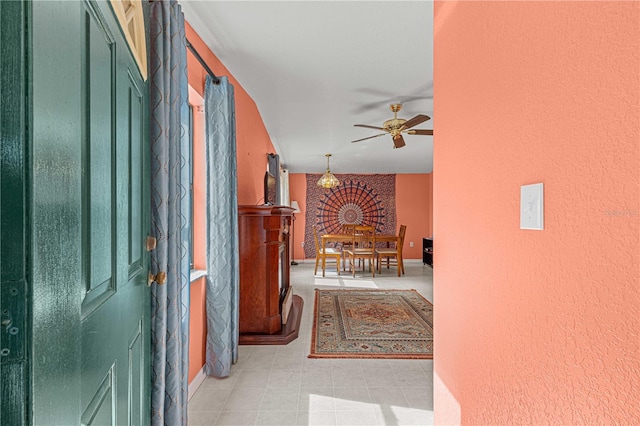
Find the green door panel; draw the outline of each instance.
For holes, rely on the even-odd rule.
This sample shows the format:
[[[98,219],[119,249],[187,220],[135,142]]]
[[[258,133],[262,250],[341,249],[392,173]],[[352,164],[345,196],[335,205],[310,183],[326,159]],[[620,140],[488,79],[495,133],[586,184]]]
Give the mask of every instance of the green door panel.
[[[148,85],[142,78],[107,2],[63,1],[32,2],[33,42],[33,130],[31,179],[32,201],[33,340],[32,351],[33,419],[35,424],[142,425],[149,423],[150,409],[150,291],[146,284],[148,257],[144,243],[149,230],[148,123]]]
[[[81,343],[80,301],[82,276],[82,188],[80,178],[82,174],[82,110],[80,78],[82,74],[81,50],[82,46],[80,19],[82,10],[78,2],[33,2],[32,7],[32,117],[33,125],[31,147],[32,166],[28,169],[31,192],[31,209],[33,338],[31,351],[33,422],[38,425],[53,424],[79,424]]]
[[[86,317],[115,293],[116,277],[116,265],[113,251],[115,247],[113,223],[115,219],[115,185],[114,176],[115,144],[113,144],[115,118],[112,106],[117,95],[114,77],[116,47],[111,33],[107,31],[93,11],[89,9],[83,13],[84,43],[83,56],[84,74],[82,79],[84,108],[83,168],[83,200],[84,214],[83,239],[86,243],[83,252],[86,256],[85,285],[82,306],[82,316]]]
[[[143,96],[143,90],[131,75],[128,81],[128,91],[127,104],[129,125],[127,137],[133,142],[129,143],[128,163],[129,167],[125,170],[128,174],[129,188],[128,235],[130,236],[127,253],[128,255],[129,277],[139,274],[144,267],[145,248],[141,239],[131,237],[140,235],[147,226],[148,216],[147,201],[144,197],[145,191],[142,185],[145,181],[143,168],[145,155],[146,143],[134,143],[133,141],[144,141],[142,133],[146,110],[145,100]]]

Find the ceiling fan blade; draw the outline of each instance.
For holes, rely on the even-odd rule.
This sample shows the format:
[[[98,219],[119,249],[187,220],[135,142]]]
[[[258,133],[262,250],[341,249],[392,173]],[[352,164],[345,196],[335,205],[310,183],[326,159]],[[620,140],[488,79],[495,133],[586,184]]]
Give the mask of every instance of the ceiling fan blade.
[[[419,114],[404,123],[403,128],[404,129],[408,129],[426,121],[430,119],[430,117],[426,115],[422,114]]]
[[[430,135],[433,136],[433,129],[423,129],[425,130],[413,129],[415,130],[411,130],[407,131],[407,134],[426,135]]]
[[[405,146],[406,144],[402,136],[403,135],[398,135],[394,137],[393,138],[394,148],[400,148]]]
[[[386,133],[381,133],[383,134],[380,134],[368,137],[365,138],[352,141],[350,142],[353,143],[363,141],[369,139],[375,138],[377,137],[386,135]]]
[[[381,127],[372,126],[370,125],[356,124],[353,126],[358,127],[370,128],[373,129],[386,131],[385,129]]]

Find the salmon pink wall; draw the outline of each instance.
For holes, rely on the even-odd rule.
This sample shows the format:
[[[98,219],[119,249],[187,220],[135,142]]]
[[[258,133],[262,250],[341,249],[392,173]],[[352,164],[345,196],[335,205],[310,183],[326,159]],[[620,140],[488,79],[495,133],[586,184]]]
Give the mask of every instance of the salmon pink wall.
[[[434,115],[437,119],[434,159],[434,210],[435,406],[435,424],[640,424],[640,291],[640,2],[464,2],[436,1],[434,44]],[[519,230],[519,203],[520,185],[544,182],[544,231]]]
[[[193,268],[197,270],[206,270],[205,237],[206,233],[205,190],[205,179],[206,171],[205,167],[204,136],[204,110],[202,97],[190,85],[189,90],[189,102],[193,109],[193,177],[193,233],[194,239],[193,244],[194,250],[193,255]],[[190,358],[188,379],[190,383],[205,363],[205,344],[206,318],[204,312],[205,288],[205,279],[201,278],[190,285],[190,344],[189,348]]]
[[[206,331],[207,327],[206,322],[205,302],[206,294],[206,279],[203,277],[191,283],[190,290],[190,308],[189,351],[189,365],[188,382],[190,383],[200,371],[206,362]]]
[[[194,239],[193,245],[195,249],[192,255],[195,269],[202,270],[206,270],[206,255],[205,251],[206,243],[206,212],[205,208],[206,200],[206,183],[205,178],[206,174],[205,161],[205,122],[204,103],[203,99],[191,85],[189,88],[189,102],[193,110],[193,149],[192,153],[193,175],[193,223],[192,223]]]
[[[307,210],[306,205],[306,175],[299,173],[289,173],[289,186],[290,200],[298,202],[301,213],[295,214],[295,228],[293,238],[294,239],[293,246],[294,248],[293,259],[300,260],[304,258],[304,250],[301,244],[304,240],[306,223],[305,219]]]
[[[422,238],[432,236],[432,174],[397,174],[396,179],[396,210],[398,229],[401,224],[407,225],[403,254],[405,259],[422,259]],[[304,240],[306,205],[306,174],[292,173],[289,177],[291,200],[297,200],[300,206],[301,213],[296,214],[294,242],[294,259],[303,259],[304,253],[301,244]],[[414,248],[410,247],[410,241],[414,241]]]
[[[422,238],[432,236],[432,174],[396,174],[396,210],[398,229],[401,224],[407,225],[405,241],[403,248],[403,257],[406,259],[422,259]],[[410,242],[414,242],[414,248],[410,247]]]
[[[267,169],[267,154],[275,151],[255,103],[195,32],[187,22],[185,35],[217,76],[227,76],[234,87],[236,115],[236,135],[238,186],[238,204],[262,204],[264,173]],[[205,236],[206,229],[205,218],[205,170],[204,112],[195,108],[193,161],[194,165],[194,268],[202,270],[206,269]],[[193,380],[205,363],[206,329],[205,298],[206,294],[205,279],[201,278],[191,284],[190,291],[191,298],[190,302],[189,383]],[[206,72],[193,55],[189,52],[187,56],[188,62],[188,77],[190,88],[190,103],[202,105]]]

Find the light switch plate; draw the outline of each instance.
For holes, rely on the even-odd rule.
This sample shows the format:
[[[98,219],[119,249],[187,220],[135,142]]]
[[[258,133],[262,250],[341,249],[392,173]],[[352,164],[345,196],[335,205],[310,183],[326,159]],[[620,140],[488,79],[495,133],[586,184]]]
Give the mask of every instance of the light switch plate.
[[[520,229],[537,230],[544,230],[544,220],[543,183],[536,183],[538,184],[525,185],[521,186],[520,209]]]

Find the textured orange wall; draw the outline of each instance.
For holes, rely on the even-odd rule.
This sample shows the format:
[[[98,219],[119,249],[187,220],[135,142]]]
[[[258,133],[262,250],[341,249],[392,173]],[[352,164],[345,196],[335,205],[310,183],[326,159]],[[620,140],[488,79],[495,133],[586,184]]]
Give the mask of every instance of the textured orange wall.
[[[463,424],[640,424],[640,214],[640,2],[457,2],[435,2],[434,73],[436,132],[434,143],[435,317],[435,424],[449,424],[457,419]],[[519,186],[543,181],[545,227],[544,231],[519,230]]]
[[[409,259],[422,259],[422,238],[432,236],[432,174],[396,174],[396,209],[398,230],[401,224],[407,225],[407,233],[405,237],[404,258]],[[304,240],[306,205],[306,174],[292,173],[289,177],[291,200],[298,201],[302,213],[296,214],[294,242],[294,259],[303,259],[304,253],[301,244]],[[412,240],[414,244],[414,248],[409,247]]]
[[[192,153],[193,175],[193,223],[192,223],[194,238],[193,247],[194,245],[193,261],[195,269],[203,270],[206,269],[206,255],[205,251],[206,243],[206,184],[205,145],[205,124],[204,101],[200,95],[190,86],[189,102],[193,109],[193,149]]]
[[[207,327],[206,322],[205,302],[206,294],[206,281],[204,277],[191,283],[190,290],[190,309],[189,352],[189,365],[188,382],[190,383],[202,368],[206,361],[206,331]]]
[[[203,98],[190,86],[189,102],[193,107],[194,112],[193,129],[194,144],[193,149],[193,191],[194,195],[193,206],[193,223],[192,223],[194,239],[193,245],[194,249],[193,257],[194,269],[206,270],[206,255],[205,251],[206,245],[206,228],[205,195],[206,187],[205,174],[204,115]],[[204,306],[206,286],[205,279],[201,278],[190,284],[190,345],[189,350],[190,354],[189,373],[188,378],[189,382],[195,377],[205,363],[205,342],[206,322],[204,312]]]
[[[267,169],[267,154],[276,152],[254,101],[227,69],[194,31],[188,23],[186,23],[186,35],[196,50],[217,76],[227,76],[234,87],[235,98],[236,126],[237,167],[238,179],[238,204],[262,204],[264,188],[263,184],[264,174]],[[203,97],[206,72],[192,54],[188,51],[188,74],[189,82]]]
[[[396,210],[398,229],[401,224],[407,225],[405,241],[403,248],[403,257],[407,259],[422,259],[422,237],[432,237],[432,174],[396,174]],[[414,247],[410,248],[410,242],[414,242]]]
[[[299,173],[289,173],[289,186],[290,200],[298,202],[301,212],[302,213],[295,214],[295,230],[293,237],[295,241],[293,242],[294,252],[293,259],[300,260],[304,258],[304,250],[301,244],[304,240],[306,222],[305,218],[306,212],[306,175]]]
[[[236,135],[238,186],[238,204],[262,204],[264,173],[267,169],[267,159],[266,154],[275,151],[255,103],[230,73],[186,22],[186,36],[214,73],[218,76],[227,76],[234,87],[236,115]],[[202,133],[196,128],[194,146],[194,266],[198,269],[206,269],[205,212],[205,194],[204,141],[199,138]],[[191,296],[189,374],[190,383],[205,363],[206,329],[205,298],[206,293],[205,280],[200,279],[191,284],[190,292]],[[189,84],[200,96],[204,96],[204,85],[206,72],[192,54],[188,51],[188,76]]]

